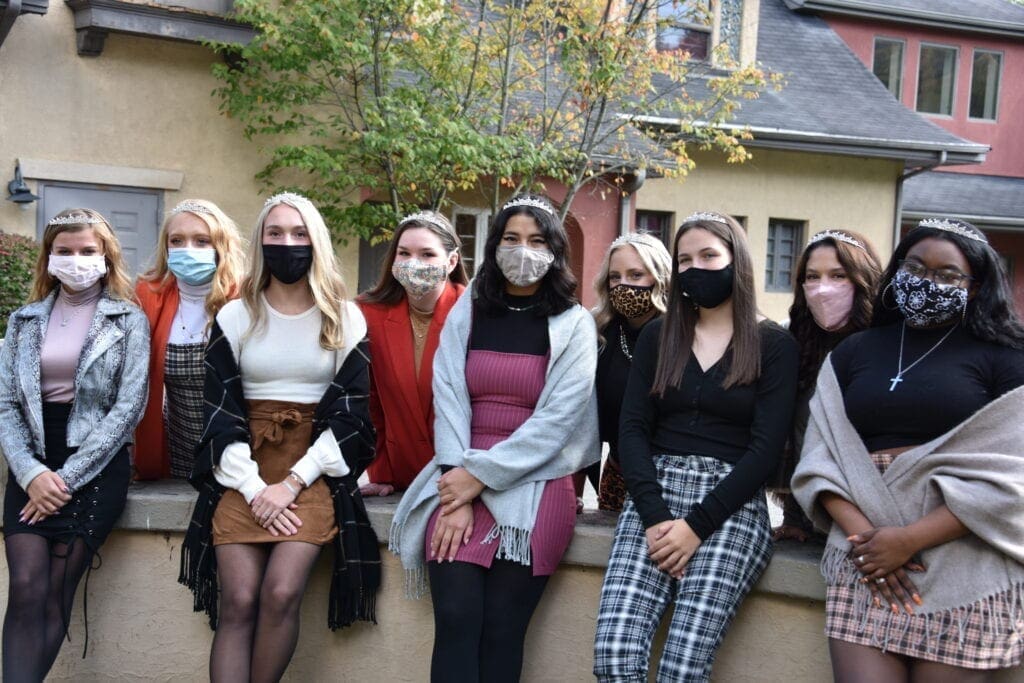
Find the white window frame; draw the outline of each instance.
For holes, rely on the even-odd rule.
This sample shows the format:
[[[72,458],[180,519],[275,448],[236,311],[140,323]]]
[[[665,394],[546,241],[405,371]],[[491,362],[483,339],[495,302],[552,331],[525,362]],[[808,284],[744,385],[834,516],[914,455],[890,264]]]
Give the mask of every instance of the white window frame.
[[[921,115],[950,119],[954,119],[956,114],[958,73],[960,61],[960,46],[929,42],[921,42],[918,47],[917,78],[914,110]],[[950,87],[951,97],[949,114],[927,112],[920,110],[921,84],[921,66],[923,51],[927,48],[937,48],[954,51],[952,82]]]
[[[1002,83],[1005,64],[1005,52],[1001,50],[997,50],[985,48],[973,48],[971,62],[970,77],[968,88],[967,116],[970,121],[993,123],[998,122],[998,117],[1000,98],[1002,91]],[[996,94],[994,106],[995,116],[991,118],[975,117],[971,116],[971,103],[973,88],[974,68],[975,58],[980,53],[999,55],[999,64],[998,71],[996,75]]]
[[[453,226],[457,226],[457,217],[460,215],[467,215],[474,216],[476,222],[474,236],[474,252],[472,256],[474,267],[474,277],[476,273],[476,267],[482,262],[484,255],[484,248],[487,236],[491,215],[488,209],[460,206],[453,209],[450,219]]]

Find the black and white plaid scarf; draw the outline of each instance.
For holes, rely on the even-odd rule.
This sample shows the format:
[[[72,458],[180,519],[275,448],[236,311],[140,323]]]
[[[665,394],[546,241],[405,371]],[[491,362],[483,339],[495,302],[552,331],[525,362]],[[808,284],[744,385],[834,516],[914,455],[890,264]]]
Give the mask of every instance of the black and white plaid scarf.
[[[381,564],[378,540],[371,526],[356,480],[373,459],[375,452],[375,435],[368,411],[370,353],[365,338],[349,354],[316,408],[314,416],[312,442],[327,428],[332,430],[350,473],[340,478],[324,477],[332,496],[339,533],[333,541],[335,551],[329,600],[328,625],[333,631],[359,620],[375,622],[375,596],[381,582]],[[227,445],[239,441],[250,443],[250,435],[240,372],[227,339],[218,324],[214,321],[205,355],[204,433],[196,449],[195,465],[189,481],[200,492],[182,547],[179,582],[194,592],[194,610],[207,612],[213,629],[217,626],[218,589],[216,560],[212,542],[212,520],[218,503],[225,490],[214,478],[213,471]]]

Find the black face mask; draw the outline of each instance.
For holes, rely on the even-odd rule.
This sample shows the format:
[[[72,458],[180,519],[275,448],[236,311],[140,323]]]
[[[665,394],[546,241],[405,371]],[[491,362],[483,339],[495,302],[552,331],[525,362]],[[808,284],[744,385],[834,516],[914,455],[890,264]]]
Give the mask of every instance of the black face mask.
[[[299,280],[308,273],[312,262],[312,247],[308,245],[273,245],[263,244],[262,249],[263,257],[266,265],[273,277],[285,284],[293,284]]]
[[[733,289],[734,273],[734,265],[730,264],[723,269],[713,270],[691,267],[678,275],[678,285],[683,296],[689,298],[693,303],[702,308],[715,308],[731,297]]]

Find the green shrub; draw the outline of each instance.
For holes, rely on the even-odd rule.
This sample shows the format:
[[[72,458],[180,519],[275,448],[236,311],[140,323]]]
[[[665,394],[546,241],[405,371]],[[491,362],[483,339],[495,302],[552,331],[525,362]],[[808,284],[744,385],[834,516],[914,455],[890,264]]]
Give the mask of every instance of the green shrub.
[[[39,246],[37,242],[25,236],[7,233],[0,230],[0,338],[5,336],[8,319],[12,312],[23,305],[27,299],[31,288],[33,273]]]

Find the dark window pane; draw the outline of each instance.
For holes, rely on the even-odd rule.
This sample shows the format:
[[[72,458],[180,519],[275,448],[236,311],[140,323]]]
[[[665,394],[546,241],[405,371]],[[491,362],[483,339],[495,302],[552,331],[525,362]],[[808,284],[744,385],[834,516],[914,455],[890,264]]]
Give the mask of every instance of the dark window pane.
[[[899,41],[877,38],[874,47],[873,71],[876,76],[897,99],[901,98],[903,50],[903,43]]]
[[[468,275],[472,277],[474,273],[475,263],[476,233],[477,216],[470,214],[461,213],[455,216],[455,229],[462,243],[461,252],[461,258]]]
[[[992,120],[996,119],[1002,53],[979,51],[974,52],[969,113],[970,118],[987,119]]]
[[[918,81],[917,110],[921,112],[952,116],[955,79],[957,50],[954,48],[926,45],[921,47]]]
[[[792,286],[793,269],[797,259],[803,225],[801,221],[770,219],[769,226],[766,257],[765,285],[766,291],[789,291]]]
[[[709,57],[710,43],[711,14],[707,0],[680,0],[671,2],[663,2],[658,5],[658,23],[656,39],[656,48],[660,51],[680,50],[689,52],[691,59],[705,60]]]

